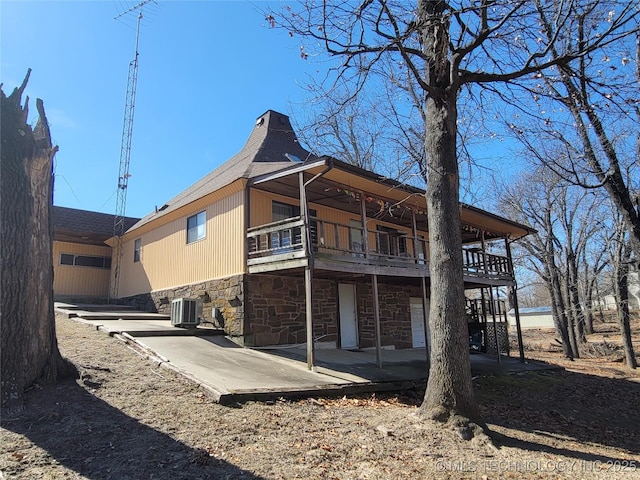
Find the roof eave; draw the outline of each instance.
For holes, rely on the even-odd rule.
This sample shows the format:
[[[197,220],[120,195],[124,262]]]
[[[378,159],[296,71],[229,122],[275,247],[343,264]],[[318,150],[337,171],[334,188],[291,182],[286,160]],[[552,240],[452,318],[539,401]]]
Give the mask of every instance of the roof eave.
[[[331,165],[332,160],[328,157],[321,157],[316,159],[298,163],[275,172],[257,176],[249,180],[249,185],[251,186],[270,181],[297,173],[304,172],[314,168]]]

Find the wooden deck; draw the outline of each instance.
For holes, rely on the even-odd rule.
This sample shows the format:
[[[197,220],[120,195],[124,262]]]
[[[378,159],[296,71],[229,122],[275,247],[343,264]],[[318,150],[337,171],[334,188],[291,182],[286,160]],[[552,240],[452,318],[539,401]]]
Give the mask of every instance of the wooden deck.
[[[248,229],[247,235],[248,255],[247,264],[249,273],[261,273],[303,268],[309,265],[309,259],[313,256],[313,269],[358,274],[372,274],[397,277],[420,278],[429,276],[428,245],[424,238],[401,234],[391,231],[368,230],[359,226],[340,224],[315,218],[310,219],[309,230],[310,246],[305,245],[304,222],[300,216]],[[507,257],[487,253],[476,247],[463,248],[463,265],[465,281],[485,285],[511,285],[515,280]]]

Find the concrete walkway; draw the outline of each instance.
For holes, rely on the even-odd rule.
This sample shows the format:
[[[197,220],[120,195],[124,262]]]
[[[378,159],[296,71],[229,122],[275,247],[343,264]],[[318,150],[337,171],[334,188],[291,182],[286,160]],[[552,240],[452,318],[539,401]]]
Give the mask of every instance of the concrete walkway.
[[[204,388],[213,399],[223,404],[252,400],[264,400],[284,396],[337,395],[381,391],[397,391],[426,381],[427,369],[425,349],[382,350],[383,369],[377,368],[375,350],[316,349],[316,371],[307,370],[305,346],[259,348],[242,348],[226,338],[221,330],[200,327],[189,329],[173,327],[168,316],[114,308],[96,312],[92,309],[69,308],[68,304],[56,304],[56,312],[74,320],[92,325],[97,329],[127,342],[144,352],[151,360],[175,371]],[[558,367],[536,362],[520,363],[517,358],[502,357],[499,364],[494,356],[473,353],[471,357],[473,374],[509,373]]]

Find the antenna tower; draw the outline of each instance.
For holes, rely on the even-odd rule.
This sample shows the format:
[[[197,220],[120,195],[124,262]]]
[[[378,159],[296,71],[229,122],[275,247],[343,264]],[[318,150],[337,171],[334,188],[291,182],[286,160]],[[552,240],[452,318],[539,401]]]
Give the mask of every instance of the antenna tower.
[[[128,181],[130,176],[129,171],[134,115],[138,70],[138,51],[140,27],[143,6],[155,0],[142,0],[136,5],[113,18],[118,19],[134,11],[138,11],[135,40],[135,51],[133,60],[129,64],[127,86],[121,144],[117,193],[113,235],[115,240],[114,248],[115,260],[113,267],[113,280],[110,294],[110,298],[116,298],[118,294],[121,261],[123,256],[123,236],[125,232],[125,218]]]

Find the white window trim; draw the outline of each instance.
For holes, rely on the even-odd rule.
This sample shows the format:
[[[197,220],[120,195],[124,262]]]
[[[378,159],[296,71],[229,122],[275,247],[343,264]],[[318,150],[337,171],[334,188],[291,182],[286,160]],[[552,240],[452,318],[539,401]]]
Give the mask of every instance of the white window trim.
[[[133,262],[138,264],[141,260],[142,252],[142,245],[141,238],[138,238],[134,240],[134,253]],[[137,244],[139,244],[139,248],[137,248]]]
[[[206,225],[207,221],[206,210],[204,210],[188,217],[187,218],[186,239],[186,243],[189,245],[205,239],[206,237]],[[196,223],[195,227],[191,227],[196,230],[196,238],[189,240],[189,230],[190,232],[189,224],[189,220],[194,218],[196,219]],[[203,222],[200,226],[197,222],[200,215],[203,215]],[[203,228],[202,236],[197,236],[198,234],[199,227]]]

